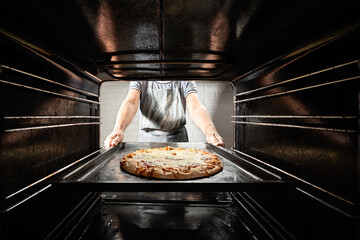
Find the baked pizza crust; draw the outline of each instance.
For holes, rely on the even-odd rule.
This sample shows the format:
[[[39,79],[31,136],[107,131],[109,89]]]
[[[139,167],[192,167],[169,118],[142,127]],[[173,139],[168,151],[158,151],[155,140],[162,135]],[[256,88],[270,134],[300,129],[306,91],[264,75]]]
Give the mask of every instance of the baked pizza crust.
[[[166,147],[163,148],[154,148],[136,151],[132,153],[125,155],[120,162],[121,168],[132,174],[151,178],[168,179],[190,179],[208,177],[217,173],[223,169],[222,161],[215,155],[203,150]]]

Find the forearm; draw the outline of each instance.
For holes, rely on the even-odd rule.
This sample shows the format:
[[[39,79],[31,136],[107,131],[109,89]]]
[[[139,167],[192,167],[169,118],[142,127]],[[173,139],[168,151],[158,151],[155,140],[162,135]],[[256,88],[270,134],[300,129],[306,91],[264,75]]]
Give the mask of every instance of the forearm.
[[[131,122],[137,111],[137,106],[136,106],[132,103],[128,101],[123,101],[117,113],[116,121],[114,127],[113,131],[115,131],[120,130],[125,131],[128,126]]]
[[[211,117],[206,108],[202,105],[200,105],[195,109],[190,112],[190,116],[191,118],[194,122],[204,134],[205,136],[211,132],[217,132],[216,128],[211,119]]]
[[[186,98],[188,106],[190,116],[193,121],[199,128],[204,134],[208,143],[218,146],[225,146],[224,143],[223,139],[218,133],[216,128],[211,119],[211,117],[209,113],[205,107],[200,101],[196,93],[190,93]]]

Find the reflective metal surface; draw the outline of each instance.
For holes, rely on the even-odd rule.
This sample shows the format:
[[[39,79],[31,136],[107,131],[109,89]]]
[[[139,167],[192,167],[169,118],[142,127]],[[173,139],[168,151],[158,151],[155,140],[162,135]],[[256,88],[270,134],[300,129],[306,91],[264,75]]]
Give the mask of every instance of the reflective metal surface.
[[[215,236],[221,239],[262,238],[252,233],[243,222],[247,212],[252,210],[253,222],[270,222],[269,233],[275,223],[283,225],[298,237],[305,239],[359,239],[360,192],[359,135],[359,41],[360,11],[358,1],[322,0],[285,1],[227,0],[192,1],[158,0],[138,1],[116,0],[73,0],[35,1],[15,0],[2,2],[0,10],[0,109],[0,205],[1,209],[0,238],[12,232],[14,238],[43,238],[53,230],[61,222],[71,232],[94,206],[93,199],[99,197],[95,193],[84,203],[82,193],[75,199],[71,190],[126,191],[235,191],[252,190],[251,195],[236,193],[242,195],[248,209],[242,211],[234,208],[183,205],[184,198],[166,195],[180,207],[131,204],[115,207],[107,195],[103,202],[109,211],[99,213],[86,233],[88,238],[103,237],[111,239],[127,236],[139,236],[145,238],[151,235],[168,238],[175,236],[192,239]],[[201,145],[195,145],[220,155],[226,165],[224,171],[210,178],[185,181],[167,181],[139,178],[121,171],[119,164],[120,155],[128,148],[116,148],[95,158],[86,158],[99,148],[98,121],[98,93],[100,80],[92,75],[98,75],[103,80],[203,80],[232,81],[236,87],[235,100],[236,116],[242,116],[234,123],[236,152],[244,153],[240,157],[224,149]],[[55,172],[65,168],[68,172],[62,179],[52,177]],[[191,203],[198,204],[215,199],[200,196]],[[264,166],[283,173],[280,178],[266,170]],[[82,165],[75,170],[71,168],[78,160]],[[283,191],[282,186],[296,186],[290,190]],[[126,197],[117,193],[115,197],[123,201]],[[73,226],[67,225],[69,218],[73,218]],[[153,146],[157,145],[138,145],[131,148]],[[315,232],[313,237],[303,229]],[[146,201],[155,201],[152,197],[147,196]],[[253,207],[246,203],[256,201]]]
[[[84,165],[65,175],[60,179],[55,181],[54,184],[81,189],[86,189],[104,191],[234,191],[247,189],[270,188],[271,186],[275,187],[280,186],[282,182],[280,178],[237,157],[228,150],[203,143],[123,143]],[[124,155],[135,151],[139,149],[144,149],[156,147],[164,147],[167,146],[202,149],[218,156],[223,162],[224,167],[222,171],[212,176],[198,179],[180,180],[172,180],[150,179],[133,175],[123,171],[120,167],[120,160]]]
[[[101,196],[102,201],[108,204],[140,204],[144,204],[144,203],[160,205],[183,204],[189,205],[194,204],[198,206],[206,204],[208,206],[212,205],[217,206],[223,205],[224,206],[228,205],[232,203],[232,198],[228,192],[102,192],[100,196]]]
[[[18,0],[3,2],[0,17],[0,26],[10,32],[20,33],[24,37],[29,37],[48,50],[52,51],[82,68],[95,74],[101,73],[103,80],[116,79],[135,80],[161,79],[180,80],[230,80],[243,75],[279,57],[291,57],[334,38],[333,32],[340,32],[336,37],[350,31],[354,23],[359,21],[357,14],[353,14],[358,8],[355,1],[335,1],[329,0],[307,1],[289,1],[220,0],[196,1],[158,0],[136,1],[119,0],[39,1],[31,2]]]
[[[183,239],[225,239],[252,239],[258,229],[249,221],[249,217],[245,215],[241,218],[237,217],[245,211],[235,205],[231,204],[227,206],[217,205],[218,206],[180,203],[175,204],[170,201],[168,202],[158,203],[152,204],[139,201],[135,204],[118,202],[109,204],[103,201],[100,209],[86,228],[85,232],[82,236],[82,239]]]
[[[7,32],[5,33],[0,30],[0,47],[1,51],[0,58],[0,106],[1,110],[0,117],[0,204],[1,210],[8,207],[8,200],[12,205],[23,199],[18,199],[13,203],[10,196],[22,189],[32,189],[28,193],[34,194],[41,189],[34,187],[39,180],[46,178],[62,168],[98,149],[97,133],[100,123],[98,93],[100,81],[56,56],[40,49],[33,49],[34,45],[24,42]]]
[[[347,36],[309,52],[300,58],[283,62],[279,60],[261,71],[254,71],[252,75],[236,81],[236,98],[234,102],[237,116],[234,122],[238,136],[236,149],[262,162],[273,166],[288,174],[289,180],[295,182],[298,187],[304,188],[309,195],[327,202],[344,214],[351,216],[358,216],[360,204],[359,191],[359,143],[358,139],[359,125],[359,84],[360,72],[358,66],[360,51],[359,45],[360,37],[360,30],[358,29]]]

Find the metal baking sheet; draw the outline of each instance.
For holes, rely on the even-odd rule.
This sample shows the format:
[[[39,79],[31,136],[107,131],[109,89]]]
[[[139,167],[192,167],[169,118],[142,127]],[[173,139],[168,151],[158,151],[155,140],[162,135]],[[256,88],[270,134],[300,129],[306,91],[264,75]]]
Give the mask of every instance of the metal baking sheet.
[[[65,174],[53,183],[68,187],[74,187],[82,190],[103,191],[200,191],[235,191],[261,189],[272,187],[276,187],[284,183],[280,177],[245,160],[234,154],[226,148],[218,147],[205,143],[123,143],[107,151],[79,167]],[[222,171],[212,176],[197,179],[181,180],[168,180],[148,178],[133,175],[121,169],[120,164],[120,160],[124,155],[135,151],[141,149],[165,147],[166,146],[202,149],[218,156],[223,162],[224,167]]]

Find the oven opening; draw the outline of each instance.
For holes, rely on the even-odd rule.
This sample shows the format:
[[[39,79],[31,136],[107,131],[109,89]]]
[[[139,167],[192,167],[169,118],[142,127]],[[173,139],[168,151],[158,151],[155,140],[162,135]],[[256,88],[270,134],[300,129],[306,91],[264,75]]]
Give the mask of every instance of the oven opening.
[[[225,142],[225,146],[229,148],[233,147],[234,137],[234,131],[233,126],[231,123],[234,111],[233,106],[233,91],[232,84],[227,81],[195,81],[198,96],[201,102],[207,109],[219,133],[223,138]],[[104,142],[107,136],[110,134],[114,127],[117,112],[123,99],[125,99],[129,89],[129,81],[107,81],[101,84],[100,93],[100,114],[102,123],[100,127],[100,147],[104,147]],[[186,112],[186,124],[185,126],[188,132],[189,142],[206,142],[206,138],[199,128],[194,123],[191,119],[188,110]],[[126,128],[124,142],[138,142],[138,135],[140,123],[139,109],[131,122],[131,124]]]

